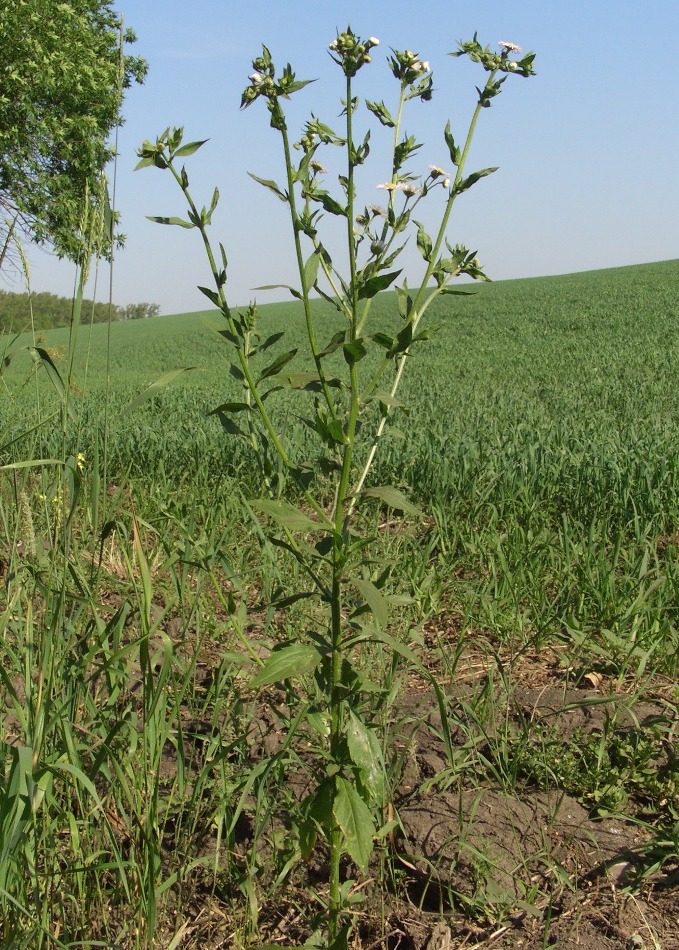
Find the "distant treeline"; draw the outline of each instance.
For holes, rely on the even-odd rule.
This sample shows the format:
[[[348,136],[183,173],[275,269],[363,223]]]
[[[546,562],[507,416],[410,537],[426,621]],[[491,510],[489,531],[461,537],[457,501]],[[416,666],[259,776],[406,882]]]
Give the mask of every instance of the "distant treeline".
[[[45,292],[31,294],[7,292],[0,289],[0,332],[18,332],[33,326],[37,331],[70,325],[72,316],[72,299]],[[83,300],[81,310],[81,323],[106,322],[110,319],[114,321],[142,319],[157,316],[160,311],[159,305],[145,302],[123,306],[111,305],[106,303]]]

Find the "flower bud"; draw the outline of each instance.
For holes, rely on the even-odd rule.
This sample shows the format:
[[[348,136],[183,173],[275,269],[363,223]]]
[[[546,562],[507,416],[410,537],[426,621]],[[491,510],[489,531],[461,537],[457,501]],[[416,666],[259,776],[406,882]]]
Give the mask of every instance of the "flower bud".
[[[251,82],[254,86],[261,84],[264,78],[260,72],[256,71],[250,74],[249,78]]]

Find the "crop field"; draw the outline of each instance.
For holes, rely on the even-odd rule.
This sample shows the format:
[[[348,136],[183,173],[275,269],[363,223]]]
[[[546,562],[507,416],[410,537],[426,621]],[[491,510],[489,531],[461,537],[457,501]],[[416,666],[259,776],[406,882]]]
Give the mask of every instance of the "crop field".
[[[367,874],[343,867],[354,923],[348,947],[442,950],[455,947],[679,947],[679,260],[595,272],[470,286],[470,296],[439,299],[427,316],[438,332],[413,347],[391,430],[379,446],[371,483],[398,487],[423,513],[399,515],[379,504],[369,511],[366,571],[378,554],[390,565],[378,582],[389,605],[390,652],[380,640],[361,652],[364,704],[387,774],[376,846]],[[213,409],[242,398],[218,311],[50,332],[36,340],[20,326],[0,344],[17,350],[0,377],[0,717],[0,947],[317,947],[327,907],[327,856],[303,841],[305,797],[319,765],[312,731],[322,732],[322,697],[311,673],[295,691],[285,681],[252,689],[253,674],[282,640],[308,642],[320,617],[303,597],[304,577],[252,505],[265,492],[246,444]],[[314,462],[309,428],[298,397],[283,389],[270,399],[296,463]],[[261,306],[262,336],[284,332],[271,355],[301,346],[306,329],[297,303]],[[373,300],[371,332],[399,328],[397,298],[386,292]],[[332,305],[319,301],[313,318],[324,346],[342,324]]]

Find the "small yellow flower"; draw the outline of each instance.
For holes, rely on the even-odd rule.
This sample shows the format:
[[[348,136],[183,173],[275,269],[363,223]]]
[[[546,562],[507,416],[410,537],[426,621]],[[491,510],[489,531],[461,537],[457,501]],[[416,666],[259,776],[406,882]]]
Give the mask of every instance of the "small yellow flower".
[[[85,466],[85,461],[86,461],[84,453],[78,453],[76,459],[76,465],[77,469],[81,474],[84,470]]]

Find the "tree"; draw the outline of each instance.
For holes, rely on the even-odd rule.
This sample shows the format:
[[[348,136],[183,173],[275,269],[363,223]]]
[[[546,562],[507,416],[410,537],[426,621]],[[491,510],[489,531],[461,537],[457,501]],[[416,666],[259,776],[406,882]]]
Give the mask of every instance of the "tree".
[[[135,41],[134,33],[123,30],[121,18],[112,8],[112,0],[0,0],[0,246],[4,245],[13,222],[33,241],[51,244],[58,255],[79,261],[86,249],[87,223],[106,201],[102,193],[102,171],[114,153],[107,138],[119,123],[123,91],[134,80],[142,83],[147,67],[143,59],[123,54],[123,44]]]

